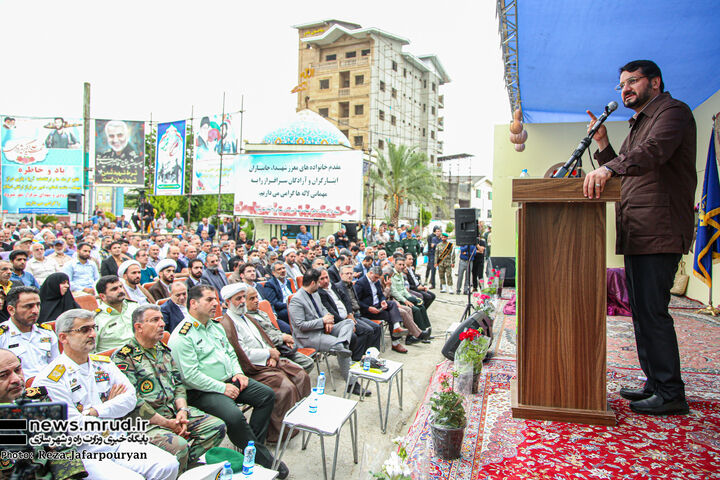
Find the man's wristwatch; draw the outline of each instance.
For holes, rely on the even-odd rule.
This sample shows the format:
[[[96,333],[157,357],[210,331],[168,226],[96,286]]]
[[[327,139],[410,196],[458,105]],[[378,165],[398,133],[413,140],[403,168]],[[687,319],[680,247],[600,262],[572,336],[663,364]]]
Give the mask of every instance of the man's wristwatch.
[[[178,409],[179,412],[184,411],[188,414],[190,413],[189,409],[186,407],[181,407],[183,408]]]
[[[616,174],[616,172],[609,167],[605,166],[603,167],[605,168],[610,172],[611,176],[615,176]]]

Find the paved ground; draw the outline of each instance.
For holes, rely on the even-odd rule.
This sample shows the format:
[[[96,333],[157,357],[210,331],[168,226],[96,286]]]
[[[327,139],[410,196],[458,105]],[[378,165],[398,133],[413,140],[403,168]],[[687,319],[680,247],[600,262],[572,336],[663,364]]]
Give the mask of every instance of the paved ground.
[[[433,290],[438,297],[428,311],[435,337],[431,344],[409,345],[407,354],[399,354],[389,349],[389,339],[386,334],[387,350],[380,356],[404,363],[404,408],[400,410],[395,389],[391,403],[387,433],[383,435],[379,426],[378,409],[375,387],[372,383],[373,395],[358,405],[358,422],[360,426],[358,437],[358,464],[353,463],[349,424],[345,426],[341,433],[336,475],[338,479],[367,480],[369,470],[377,471],[392,450],[392,439],[398,436],[405,435],[414,418],[436,364],[442,361],[441,349],[444,344],[444,332],[449,325],[460,320],[467,297],[440,293],[438,289]],[[283,459],[290,469],[292,479],[323,479],[320,442],[317,436],[313,436],[305,451],[301,450],[301,435],[291,440]],[[334,437],[326,437],[325,446],[327,459],[328,477],[331,471]],[[328,385],[326,392],[332,395],[343,396],[339,382],[334,393]],[[331,358],[331,367],[336,380],[340,378],[337,365]],[[382,399],[386,398],[387,387],[381,383]],[[315,373],[311,378],[315,381]]]

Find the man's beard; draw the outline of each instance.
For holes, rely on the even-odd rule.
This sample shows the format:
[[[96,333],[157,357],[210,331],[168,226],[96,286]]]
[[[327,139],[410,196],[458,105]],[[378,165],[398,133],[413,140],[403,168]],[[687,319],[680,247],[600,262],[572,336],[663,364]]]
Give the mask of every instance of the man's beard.
[[[243,316],[246,312],[246,306],[244,305],[236,306],[230,302],[227,303],[229,303],[228,308],[229,311],[234,314],[238,316]]]

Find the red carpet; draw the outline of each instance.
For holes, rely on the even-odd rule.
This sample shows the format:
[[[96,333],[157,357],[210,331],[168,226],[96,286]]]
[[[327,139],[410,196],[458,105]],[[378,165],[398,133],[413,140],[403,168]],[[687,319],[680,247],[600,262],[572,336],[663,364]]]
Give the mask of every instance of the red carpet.
[[[691,414],[684,416],[656,417],[633,414],[627,404],[616,392],[623,386],[640,384],[631,320],[626,317],[609,317],[608,322],[608,400],[616,414],[618,424],[614,427],[593,426],[554,422],[513,420],[510,410],[510,381],[515,375],[514,346],[515,316],[501,316],[496,321],[495,356],[485,365],[478,394],[467,398],[468,420],[461,459],[451,462],[433,457],[430,436],[428,398],[437,387],[437,376],[451,368],[450,361],[438,366],[429,386],[423,403],[408,433],[408,448],[417,478],[438,479],[695,479],[720,478],[720,348],[720,322],[680,309],[671,311],[676,321],[683,364],[683,372]]]

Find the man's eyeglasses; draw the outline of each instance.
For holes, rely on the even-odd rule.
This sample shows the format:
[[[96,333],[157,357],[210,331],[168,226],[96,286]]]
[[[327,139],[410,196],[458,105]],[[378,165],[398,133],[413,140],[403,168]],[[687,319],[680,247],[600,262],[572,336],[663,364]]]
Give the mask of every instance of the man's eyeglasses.
[[[641,79],[644,78],[649,78],[646,76],[641,76],[637,77],[631,77],[626,80],[626,82],[622,82],[618,84],[615,88],[616,91],[622,91],[625,85],[632,86],[636,83]]]
[[[91,331],[93,331],[97,332],[98,328],[99,327],[95,324],[91,325],[87,325],[77,328],[65,331],[68,333],[74,332],[78,332],[82,334],[87,334]]]

